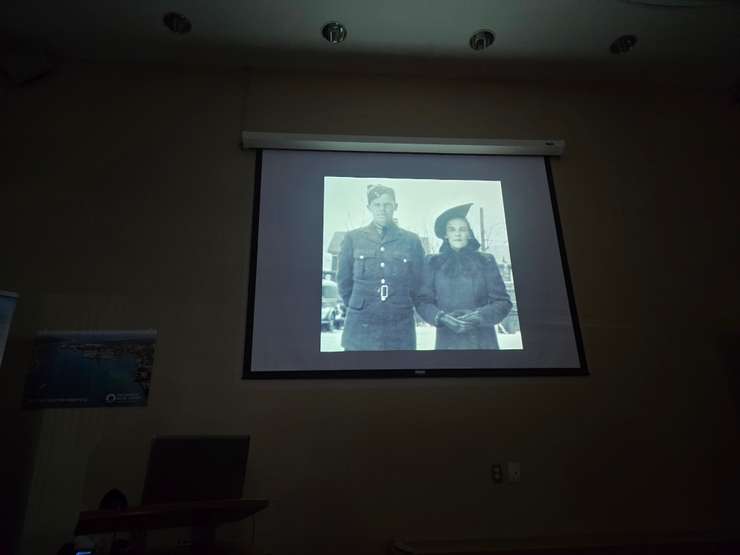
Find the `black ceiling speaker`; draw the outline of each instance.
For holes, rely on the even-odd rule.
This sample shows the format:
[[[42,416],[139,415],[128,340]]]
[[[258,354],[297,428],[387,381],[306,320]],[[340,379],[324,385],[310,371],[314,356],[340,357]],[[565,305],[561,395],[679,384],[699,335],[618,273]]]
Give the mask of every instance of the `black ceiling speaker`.
[[[322,29],[322,35],[326,40],[332,44],[338,44],[344,41],[347,36],[347,30],[344,25],[335,21],[333,21],[326,24]]]
[[[164,15],[163,20],[164,25],[173,32],[177,34],[186,34],[190,32],[192,28],[192,25],[189,19],[184,15],[174,12],[170,12]]]
[[[622,35],[615,40],[610,46],[610,50],[612,54],[625,54],[633,49],[637,42],[637,37],[634,35]]]
[[[470,46],[473,50],[478,51],[484,50],[492,45],[495,39],[495,36],[493,32],[489,30],[480,30],[471,36],[469,43]]]

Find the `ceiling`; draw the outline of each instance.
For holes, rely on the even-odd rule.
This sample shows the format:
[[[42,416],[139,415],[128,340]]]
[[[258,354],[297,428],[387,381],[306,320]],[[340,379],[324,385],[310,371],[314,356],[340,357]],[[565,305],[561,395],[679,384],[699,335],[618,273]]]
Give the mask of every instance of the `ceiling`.
[[[73,3],[56,0],[5,0],[0,7],[0,40],[6,52],[42,52],[66,59],[99,61],[164,62],[204,65],[349,69],[353,71],[469,74],[532,78],[623,79],[668,79],[679,82],[725,85],[740,77],[740,0],[274,0],[81,0]],[[171,10],[182,13],[192,21],[192,32],[176,36],[163,25],[163,15]],[[348,27],[348,40],[332,46],[321,37],[321,26],[334,19]],[[467,41],[479,29],[491,29],[497,38],[491,48],[478,52],[472,50]],[[635,34],[639,42],[629,54],[614,55],[608,50],[612,41],[622,34]]]

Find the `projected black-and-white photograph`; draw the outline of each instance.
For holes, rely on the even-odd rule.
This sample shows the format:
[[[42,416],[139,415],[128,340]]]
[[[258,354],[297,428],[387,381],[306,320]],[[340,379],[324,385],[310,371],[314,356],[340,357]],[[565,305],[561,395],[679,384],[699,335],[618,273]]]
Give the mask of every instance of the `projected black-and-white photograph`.
[[[380,178],[325,176],[324,185],[320,352],[359,351],[523,350],[507,230],[501,181]]]

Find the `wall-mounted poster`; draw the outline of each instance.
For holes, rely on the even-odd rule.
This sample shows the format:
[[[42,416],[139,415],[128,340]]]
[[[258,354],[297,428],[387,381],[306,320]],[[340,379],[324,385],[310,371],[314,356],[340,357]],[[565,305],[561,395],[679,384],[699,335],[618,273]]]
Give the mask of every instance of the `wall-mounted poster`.
[[[64,407],[147,406],[157,333],[155,329],[135,331],[44,331],[37,334],[34,342],[32,367],[27,377],[24,399],[25,406],[29,408]]]
[[[17,301],[18,295],[14,293],[4,291],[0,291],[0,367],[2,364],[3,357],[11,322]]]

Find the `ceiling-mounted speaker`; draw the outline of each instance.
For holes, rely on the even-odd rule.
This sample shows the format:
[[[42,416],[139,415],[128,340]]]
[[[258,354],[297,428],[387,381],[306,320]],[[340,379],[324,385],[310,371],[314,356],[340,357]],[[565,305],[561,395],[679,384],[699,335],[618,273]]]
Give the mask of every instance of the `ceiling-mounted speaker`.
[[[332,44],[338,44],[344,41],[347,36],[347,30],[344,25],[335,21],[333,21],[326,24],[322,29],[322,35],[326,40]]]
[[[476,51],[480,51],[485,49],[492,45],[495,40],[495,36],[493,32],[489,30],[484,29],[477,32],[469,39],[469,44],[472,49]]]

